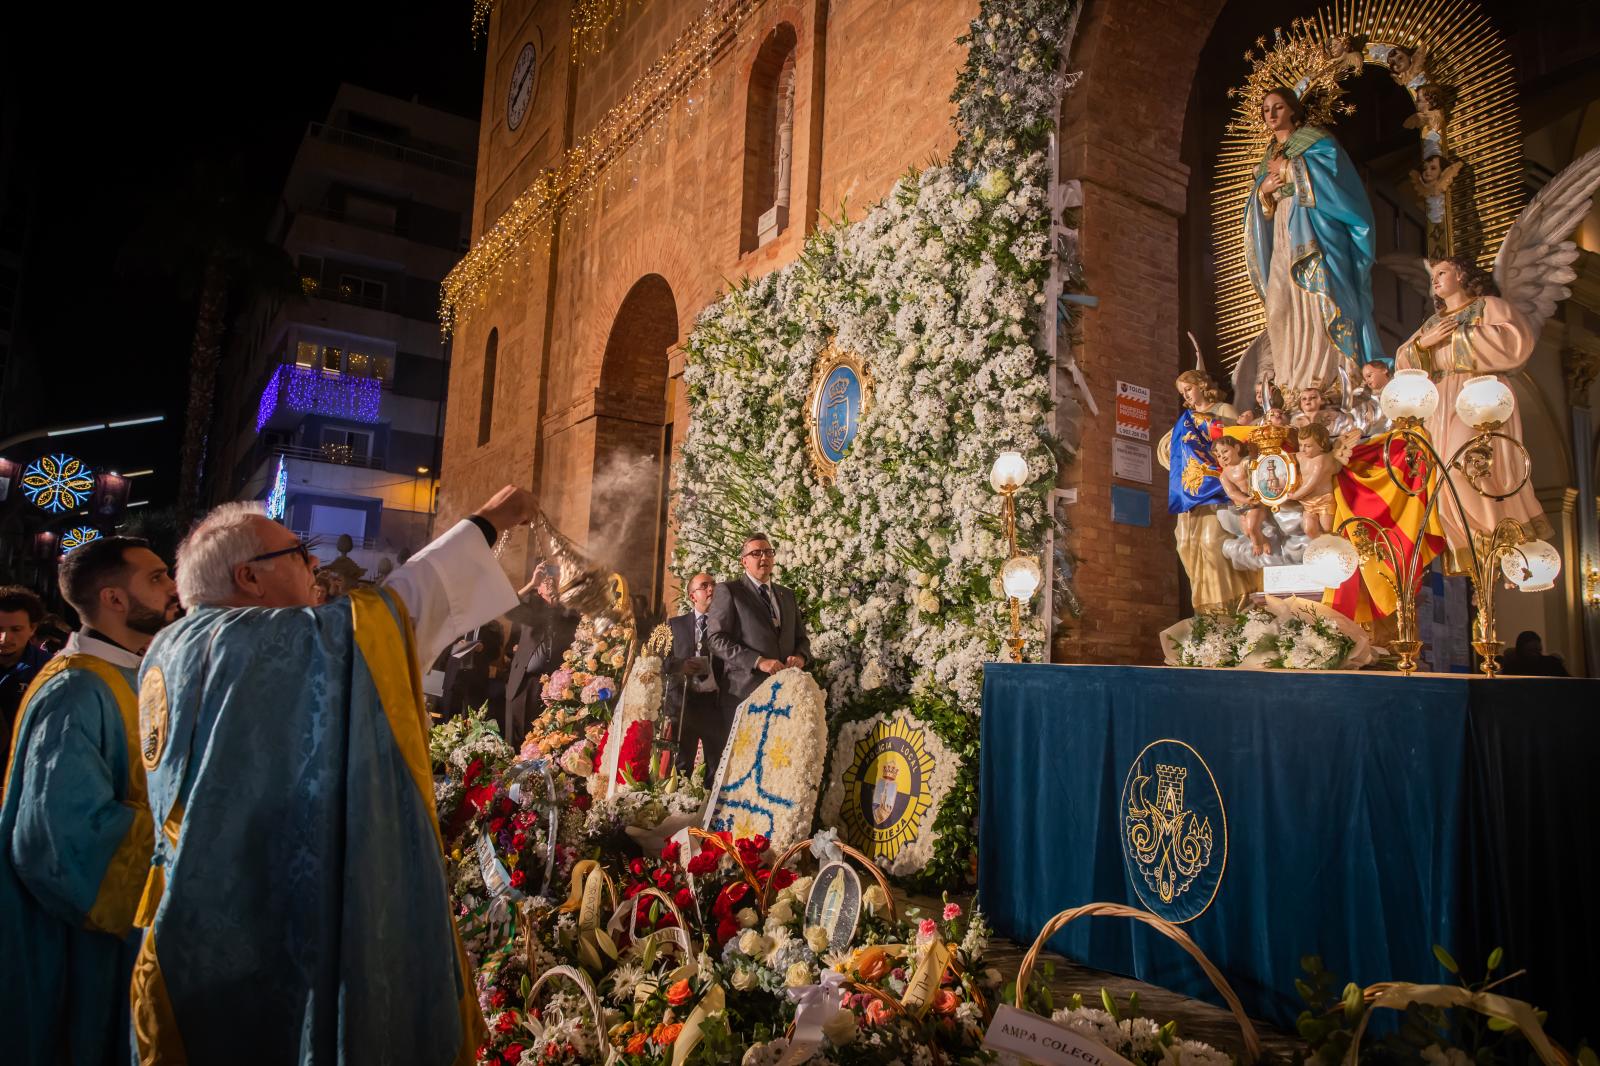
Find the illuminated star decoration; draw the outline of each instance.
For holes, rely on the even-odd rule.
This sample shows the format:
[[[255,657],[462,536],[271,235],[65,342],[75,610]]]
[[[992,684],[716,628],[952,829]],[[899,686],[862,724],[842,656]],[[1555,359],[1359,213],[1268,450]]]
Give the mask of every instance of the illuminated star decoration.
[[[65,555],[89,542],[100,539],[102,535],[98,529],[86,526],[79,526],[68,530],[63,534],[61,540],[62,554]]]
[[[94,481],[91,469],[75,457],[59,453],[54,455],[41,456],[28,465],[23,474],[22,483],[23,492],[34,505],[47,512],[60,513],[75,509],[85,504],[93,490]]]
[[[286,508],[287,473],[284,458],[280,456],[278,462],[271,490],[267,499],[266,506],[267,517],[275,521],[282,521],[285,515]]]

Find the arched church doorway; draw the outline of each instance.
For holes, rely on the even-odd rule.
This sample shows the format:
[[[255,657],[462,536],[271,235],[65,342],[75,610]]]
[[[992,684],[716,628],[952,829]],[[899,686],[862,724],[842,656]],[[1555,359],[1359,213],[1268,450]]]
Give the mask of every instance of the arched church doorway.
[[[652,610],[661,610],[665,591],[668,536],[668,481],[673,429],[668,364],[670,351],[679,339],[677,302],[667,281],[656,273],[641,277],[628,292],[617,311],[604,349],[596,398],[596,434],[587,544],[591,552],[626,578],[634,595],[645,599]]]

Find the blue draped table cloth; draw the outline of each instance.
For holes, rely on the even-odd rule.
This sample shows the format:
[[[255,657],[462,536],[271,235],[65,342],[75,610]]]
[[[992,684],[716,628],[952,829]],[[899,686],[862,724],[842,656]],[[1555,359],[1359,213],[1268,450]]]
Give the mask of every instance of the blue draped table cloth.
[[[1304,1005],[1294,988],[1302,957],[1315,954],[1347,981],[1450,982],[1431,949],[1443,944],[1476,980],[1492,947],[1505,947],[1504,973],[1525,966],[1530,972],[1496,990],[1549,1009],[1551,1035],[1571,1040],[1600,1012],[1600,784],[1600,680],[1363,673],[1296,673],[1137,667],[990,664],[985,677],[980,756],[979,902],[1000,933],[1026,946],[1056,911],[1098,900],[1143,907],[1181,925],[1225,975],[1251,1014],[1290,1028]],[[1140,922],[1086,917],[1070,924],[1049,943],[1052,949],[1088,965],[1221,1003],[1197,965],[1174,944]]]

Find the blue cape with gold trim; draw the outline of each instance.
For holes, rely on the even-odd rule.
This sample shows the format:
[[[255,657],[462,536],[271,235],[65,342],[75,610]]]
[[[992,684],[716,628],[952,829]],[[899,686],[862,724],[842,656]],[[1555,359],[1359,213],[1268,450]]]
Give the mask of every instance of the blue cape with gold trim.
[[[1212,420],[1186,407],[1181,413],[1171,434],[1169,474],[1169,512],[1176,514],[1185,513],[1199,506],[1228,503],[1228,497],[1214,472],[1218,464],[1213,454],[1208,428]]]
[[[241,1054],[260,1062],[434,1066],[472,1062],[483,1025],[451,917],[433,797],[411,626],[402,604],[389,594],[365,590],[323,607],[279,610],[201,608],[159,635],[141,670],[140,735],[157,832],[156,854],[140,917],[150,927],[132,980],[134,1021],[144,1061],[230,1061]]]

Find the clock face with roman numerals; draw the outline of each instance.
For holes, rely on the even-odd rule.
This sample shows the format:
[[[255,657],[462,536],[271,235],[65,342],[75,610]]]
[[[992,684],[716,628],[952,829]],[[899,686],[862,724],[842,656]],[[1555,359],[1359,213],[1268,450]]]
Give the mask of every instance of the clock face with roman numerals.
[[[525,117],[534,95],[536,80],[536,49],[533,42],[527,42],[519,54],[511,75],[508,93],[507,116],[508,128],[513,131],[517,130]]]

